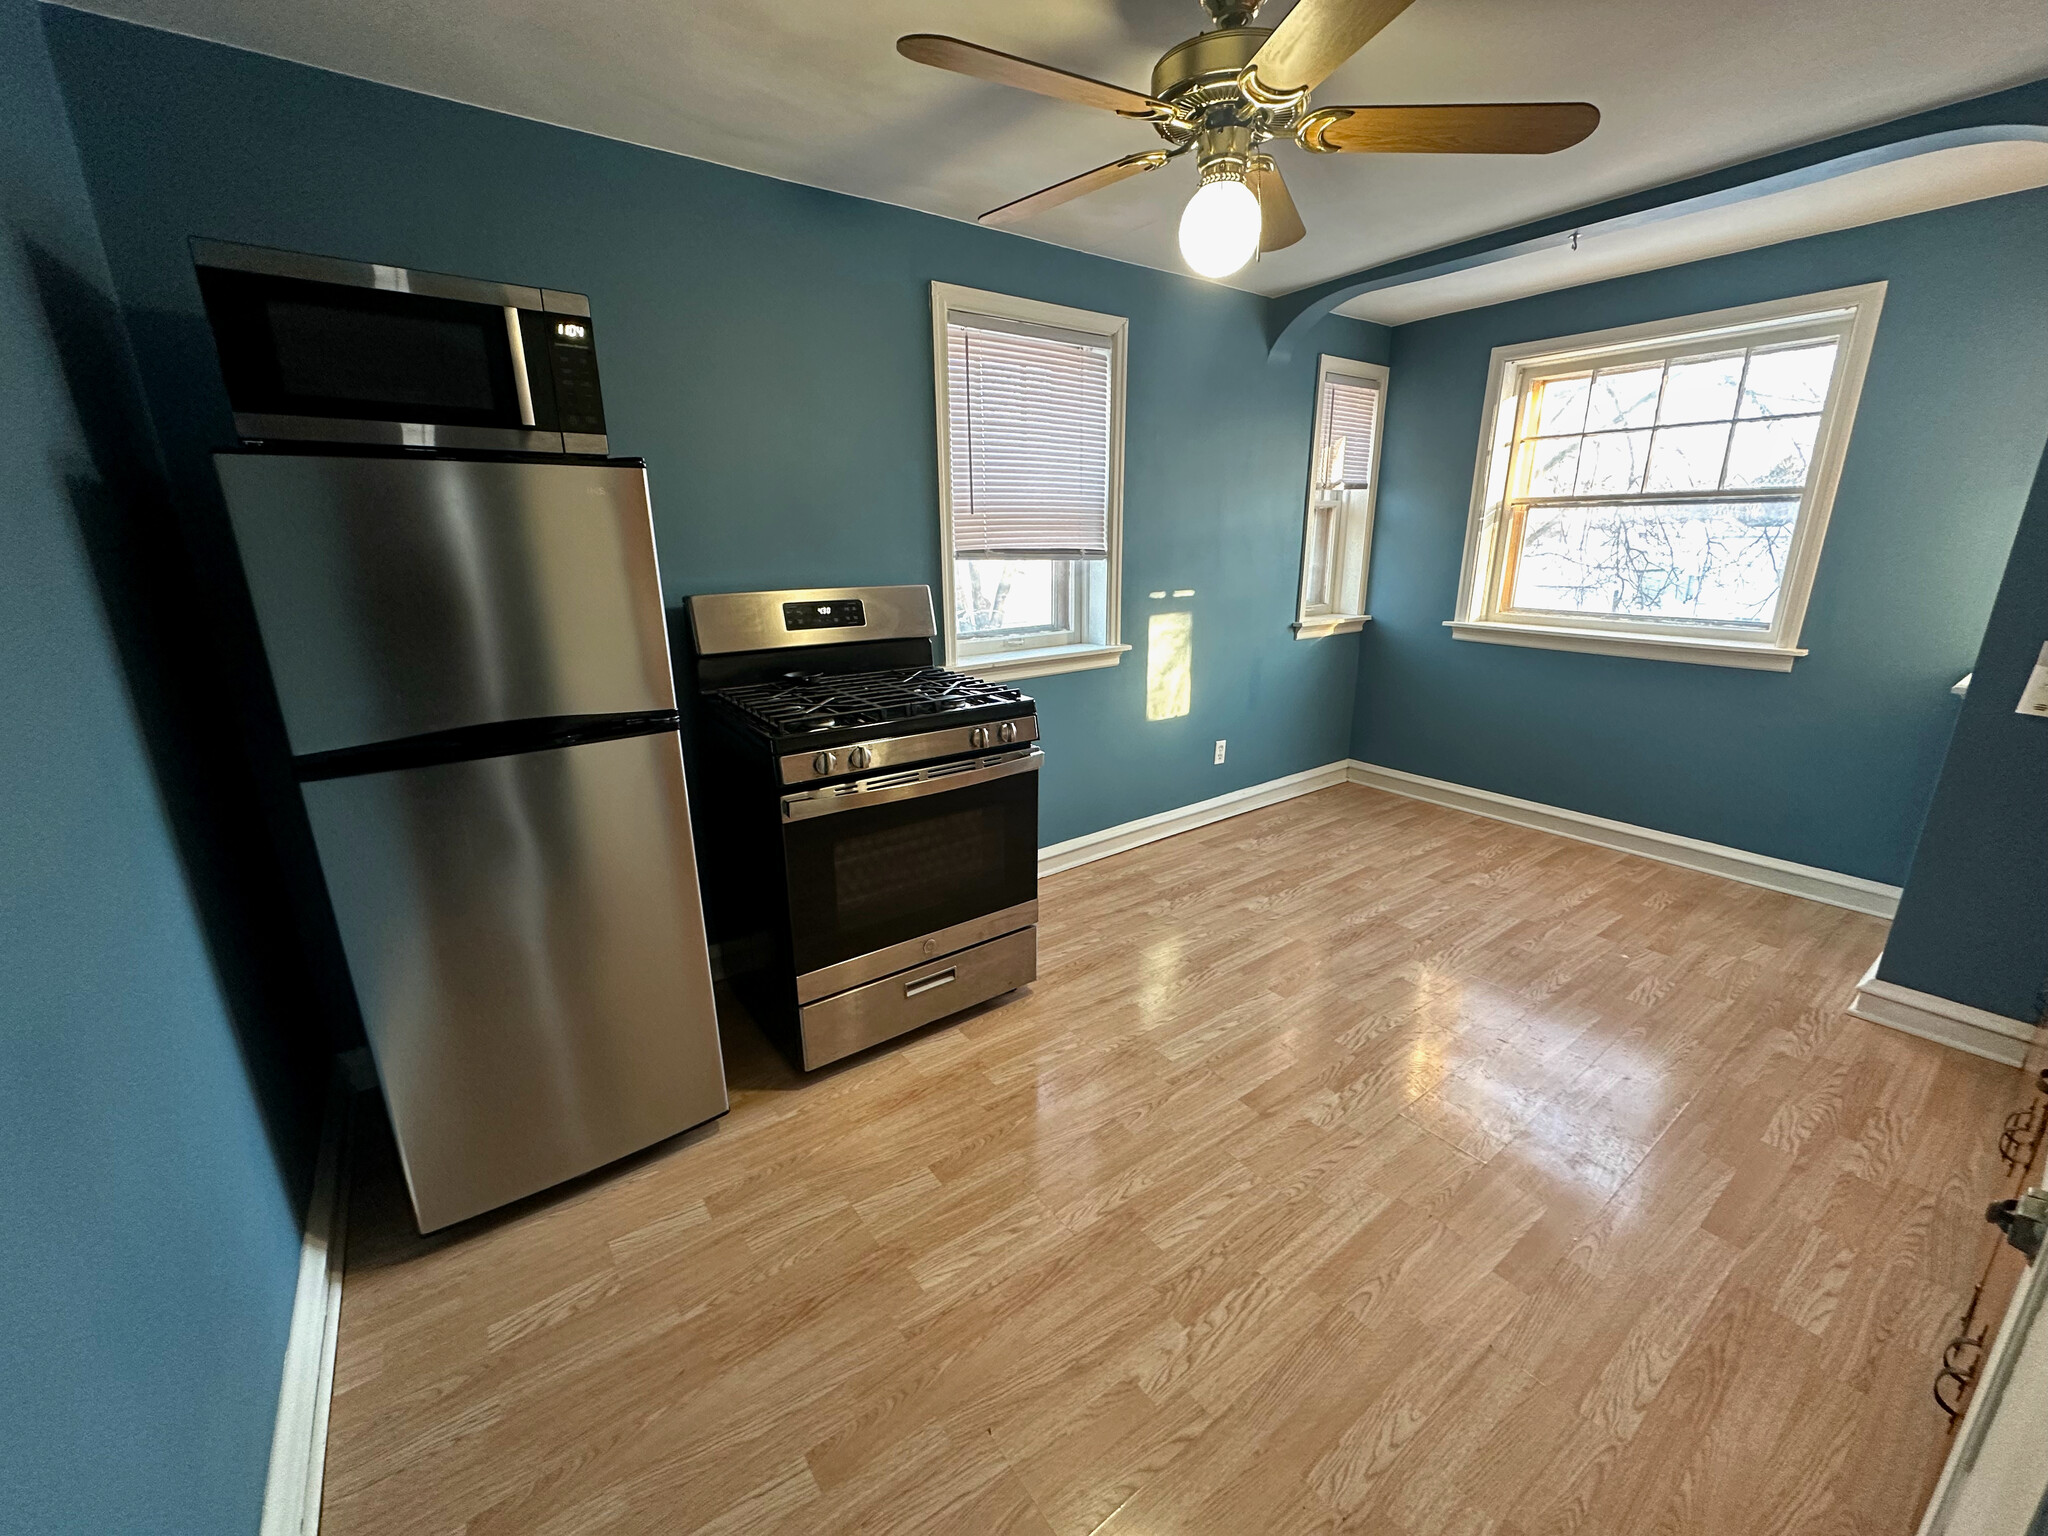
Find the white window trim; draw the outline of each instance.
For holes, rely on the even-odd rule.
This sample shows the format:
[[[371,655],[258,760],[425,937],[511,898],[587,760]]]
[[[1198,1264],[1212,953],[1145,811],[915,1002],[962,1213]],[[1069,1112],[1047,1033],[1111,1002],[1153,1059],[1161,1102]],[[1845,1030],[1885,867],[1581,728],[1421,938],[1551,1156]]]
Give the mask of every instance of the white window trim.
[[[1370,619],[1370,615],[1320,615],[1306,618],[1299,618],[1290,625],[1296,639],[1305,641],[1323,638],[1330,635],[1361,632]]]
[[[1370,619],[1365,600],[1369,592],[1370,570],[1390,374],[1388,366],[1326,354],[1320,356],[1311,415],[1310,461],[1303,520],[1296,617],[1291,628],[1297,640],[1315,640],[1331,635],[1359,632]],[[1379,391],[1370,458],[1370,479],[1366,490],[1357,612],[1344,611],[1311,615],[1306,611],[1310,526],[1316,503],[1316,456],[1319,444],[1325,382],[1333,376],[1374,381]]]
[[[1120,642],[1121,549],[1128,319],[954,284],[932,282],[932,297],[942,601],[942,629],[945,665],[992,680],[1008,680],[1114,666],[1131,647]],[[1056,327],[1103,337],[1111,352],[1111,407],[1107,540],[1109,545],[1104,635],[1100,644],[1064,645],[1035,650],[960,656],[956,626],[950,448],[951,444],[947,328],[954,311]]]
[[[1493,349],[1490,364],[1455,615],[1448,623],[1455,639],[1784,672],[1807,653],[1798,642],[1853,425],[1887,285],[1879,282],[1723,310]],[[1712,334],[1841,310],[1853,311],[1816,443],[1817,450],[1798,519],[1775,622],[1770,632],[1751,641],[1692,628],[1634,623],[1573,625],[1503,617],[1486,611],[1504,508],[1491,494],[1495,456],[1509,451],[1524,375],[1530,371],[1638,347],[1707,339]]]

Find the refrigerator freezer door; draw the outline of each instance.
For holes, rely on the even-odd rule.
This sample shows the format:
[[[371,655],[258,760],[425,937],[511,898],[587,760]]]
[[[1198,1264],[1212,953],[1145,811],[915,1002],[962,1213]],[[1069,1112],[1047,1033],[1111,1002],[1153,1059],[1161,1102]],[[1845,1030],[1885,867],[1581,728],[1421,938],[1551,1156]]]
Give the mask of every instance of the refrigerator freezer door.
[[[570,1178],[724,1112],[727,1103],[678,739],[671,733],[308,783],[302,789],[422,1232],[430,1231]]]
[[[644,471],[631,466],[274,454],[220,454],[215,459],[294,755],[303,755],[506,720],[667,710],[675,703]]]

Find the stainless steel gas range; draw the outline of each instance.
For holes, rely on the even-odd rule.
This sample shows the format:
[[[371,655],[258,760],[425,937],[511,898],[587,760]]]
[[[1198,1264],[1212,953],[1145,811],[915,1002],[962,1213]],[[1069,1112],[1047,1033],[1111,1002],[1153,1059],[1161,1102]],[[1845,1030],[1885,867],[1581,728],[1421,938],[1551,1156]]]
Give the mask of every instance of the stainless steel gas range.
[[[1023,985],[1036,978],[1038,723],[1033,700],[1015,690],[933,665],[934,612],[927,586],[899,586],[702,595],[689,599],[700,709],[707,896],[720,933],[766,941],[766,962],[735,979],[761,1024],[800,1068],[808,1071]]]

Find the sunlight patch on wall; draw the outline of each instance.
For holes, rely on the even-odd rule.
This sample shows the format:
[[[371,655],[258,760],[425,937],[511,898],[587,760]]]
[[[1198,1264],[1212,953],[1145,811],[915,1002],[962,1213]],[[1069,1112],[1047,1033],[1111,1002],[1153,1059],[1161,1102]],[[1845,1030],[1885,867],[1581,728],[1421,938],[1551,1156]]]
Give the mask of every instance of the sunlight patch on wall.
[[[1156,721],[1185,716],[1191,709],[1192,639],[1192,612],[1176,611],[1150,615],[1148,627],[1147,662],[1147,719]]]

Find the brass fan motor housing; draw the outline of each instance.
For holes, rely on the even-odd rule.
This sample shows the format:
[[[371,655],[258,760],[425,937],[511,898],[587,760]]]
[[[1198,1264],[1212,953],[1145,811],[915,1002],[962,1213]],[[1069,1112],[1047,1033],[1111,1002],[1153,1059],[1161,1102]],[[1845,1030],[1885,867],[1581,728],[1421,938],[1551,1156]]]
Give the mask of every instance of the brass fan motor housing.
[[[1153,69],[1151,95],[1160,100],[1172,102],[1185,88],[1204,82],[1206,77],[1219,77],[1233,84],[1245,65],[1251,61],[1274,29],[1251,27],[1228,27],[1201,33],[1170,48],[1158,61]]]
[[[1175,108],[1175,119],[1153,125],[1162,137],[1181,148],[1215,130],[1242,126],[1250,130],[1252,145],[1289,131],[1305,102],[1292,98],[1277,106],[1249,101],[1241,85],[1242,74],[1274,29],[1248,26],[1227,26],[1190,37],[1164,53],[1153,69],[1151,95]]]

